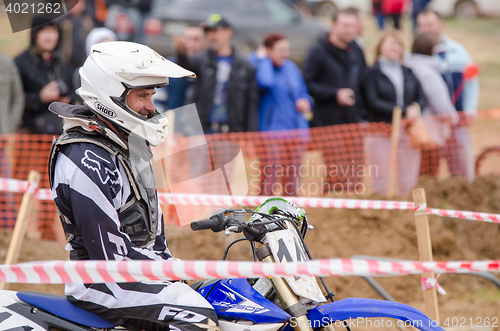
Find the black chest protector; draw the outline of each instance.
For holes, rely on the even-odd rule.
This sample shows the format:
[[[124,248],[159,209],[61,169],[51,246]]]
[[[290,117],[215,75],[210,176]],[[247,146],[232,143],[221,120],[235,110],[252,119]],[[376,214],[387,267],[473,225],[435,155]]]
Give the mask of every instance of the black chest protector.
[[[158,217],[158,203],[153,170],[150,160],[152,156],[151,149],[143,140],[130,137],[129,144],[132,138],[136,147],[140,154],[127,151],[108,138],[97,132],[88,132],[79,127],[74,127],[64,132],[52,145],[49,162],[49,175],[50,185],[52,190],[57,156],[61,147],[68,144],[77,143],[91,143],[104,149],[117,158],[125,170],[133,192],[133,198],[119,209],[120,230],[129,236],[133,244],[140,247],[145,247],[155,242]],[[58,211],[68,242],[81,233],[74,222]]]

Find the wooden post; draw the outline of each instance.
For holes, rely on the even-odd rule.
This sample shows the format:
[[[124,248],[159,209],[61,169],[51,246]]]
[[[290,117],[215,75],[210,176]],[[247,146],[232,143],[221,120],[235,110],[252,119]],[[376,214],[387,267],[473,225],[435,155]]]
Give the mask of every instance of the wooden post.
[[[400,106],[396,106],[393,111],[392,125],[391,142],[391,149],[390,160],[389,173],[388,196],[391,197],[395,196],[397,189],[397,157],[399,141],[401,122],[402,114],[402,110]]]
[[[413,189],[413,198],[414,202],[417,237],[420,261],[431,261],[433,260],[430,234],[427,210],[425,191],[423,188]],[[425,307],[425,311],[428,316],[439,324],[439,315],[437,297],[437,291],[436,287],[431,287],[431,288],[423,291]],[[422,273],[422,278],[436,279],[434,273]]]
[[[35,199],[35,193],[40,181],[40,173],[32,170],[29,174],[28,181],[28,188],[23,197],[11,239],[4,264],[12,264],[16,263],[22,243],[27,227],[29,214],[32,210]],[[8,283],[0,283],[0,290],[4,290],[8,288]]]

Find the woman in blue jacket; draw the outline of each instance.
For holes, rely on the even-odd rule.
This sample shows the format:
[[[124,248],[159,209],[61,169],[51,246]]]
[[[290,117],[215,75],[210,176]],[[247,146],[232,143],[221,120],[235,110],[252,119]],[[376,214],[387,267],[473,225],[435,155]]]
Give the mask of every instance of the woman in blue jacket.
[[[311,114],[312,99],[308,92],[305,82],[299,69],[295,63],[288,59],[290,46],[288,39],[283,34],[271,33],[265,37],[263,45],[255,52],[251,54],[249,59],[256,69],[256,77],[260,92],[259,121],[259,130],[263,132],[262,142],[266,145],[261,149],[261,179],[260,194],[265,195],[278,194],[290,196],[298,194],[299,169],[302,157],[310,140],[309,121]],[[280,176],[283,181],[279,183]]]

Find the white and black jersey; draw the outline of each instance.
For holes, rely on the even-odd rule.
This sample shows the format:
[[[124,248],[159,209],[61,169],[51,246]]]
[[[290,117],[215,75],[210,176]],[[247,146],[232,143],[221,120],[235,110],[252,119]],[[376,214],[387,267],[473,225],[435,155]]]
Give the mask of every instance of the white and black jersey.
[[[116,157],[97,145],[89,143],[73,143],[61,146],[57,159],[54,174],[52,194],[60,212],[67,217],[80,231],[82,235],[78,235],[68,244],[68,250],[85,250],[90,260],[165,260],[172,257],[168,249],[164,233],[163,217],[159,205],[155,244],[151,247],[141,248],[133,245],[128,235],[120,231],[119,210],[133,198],[133,192],[124,168]]]
[[[125,169],[115,156],[96,144],[80,142],[60,146],[56,161],[52,184],[52,195],[60,213],[78,228],[79,234],[75,234],[66,247],[68,251],[79,254],[70,254],[72,259],[106,260],[167,260],[173,258],[168,248],[164,233],[163,215],[158,204],[156,238],[148,247],[139,247],[133,244],[129,236],[120,230],[119,210],[133,199],[134,195]],[[148,283],[67,284],[65,291],[70,301],[81,307],[92,311],[116,324],[148,330],[197,330],[206,329],[206,325],[217,323],[215,312],[205,299],[185,284],[177,282],[173,283]]]

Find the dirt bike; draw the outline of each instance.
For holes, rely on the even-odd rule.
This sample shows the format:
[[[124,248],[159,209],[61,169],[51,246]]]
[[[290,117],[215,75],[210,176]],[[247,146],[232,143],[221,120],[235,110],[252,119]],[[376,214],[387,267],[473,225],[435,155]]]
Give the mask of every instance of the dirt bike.
[[[323,279],[319,278],[327,295],[323,294],[315,278],[311,276],[290,277],[280,277],[244,279],[212,279],[194,283],[191,287],[203,296],[214,308],[219,319],[219,323],[221,331],[330,331],[340,327],[351,331],[349,321],[363,321],[368,318],[386,318],[401,321],[391,326],[412,326],[423,331],[444,331],[438,324],[416,309],[404,304],[374,299],[351,298],[335,301]],[[312,228],[303,209],[281,198],[270,198],[254,211],[246,209],[218,209],[210,219],[192,222],[191,227],[194,231],[210,229],[215,232],[225,231],[226,236],[232,233],[243,233],[244,237],[231,242],[225,250],[223,259],[226,259],[229,249],[236,243],[249,240],[254,259],[269,263],[306,261],[312,258],[304,239],[308,230]],[[21,292],[3,291],[0,295],[0,329],[13,331],[30,330],[113,330],[124,329],[113,325],[100,317],[71,304],[65,297],[33,292]]]

